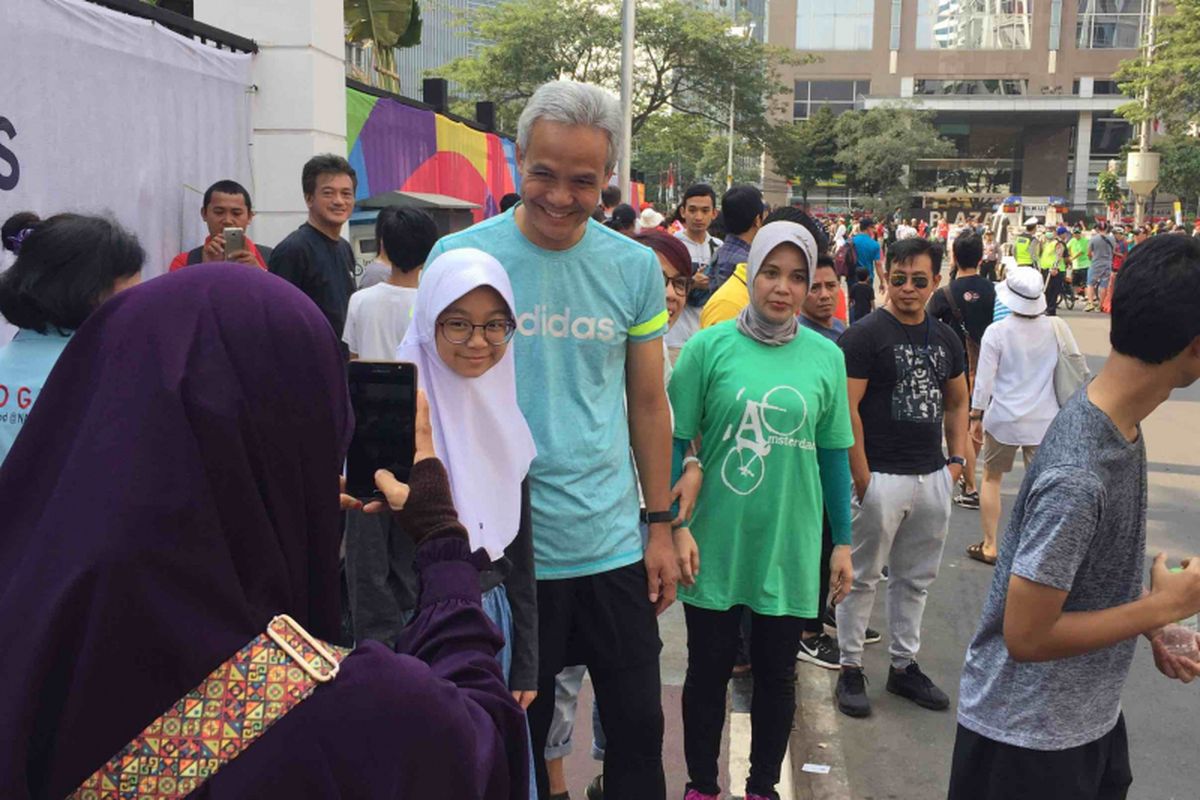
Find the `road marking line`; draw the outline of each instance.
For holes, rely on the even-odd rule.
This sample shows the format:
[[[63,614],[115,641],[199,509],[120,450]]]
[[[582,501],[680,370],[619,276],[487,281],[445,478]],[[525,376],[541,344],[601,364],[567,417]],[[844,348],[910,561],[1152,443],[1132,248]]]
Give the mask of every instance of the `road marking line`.
[[[751,727],[750,713],[742,712],[731,712],[729,730],[729,758],[728,771],[730,778],[729,791],[732,798],[742,797],[748,777],[750,765]],[[792,762],[790,752],[785,752],[781,768],[780,781],[776,788],[781,800],[795,800],[795,795]]]
[[[851,796],[838,717],[833,701],[833,688],[837,673],[799,663],[797,673],[797,715],[789,749],[794,751],[794,763],[812,763],[829,765],[831,769],[827,775],[788,772],[795,780],[794,796],[795,800],[851,800]]]

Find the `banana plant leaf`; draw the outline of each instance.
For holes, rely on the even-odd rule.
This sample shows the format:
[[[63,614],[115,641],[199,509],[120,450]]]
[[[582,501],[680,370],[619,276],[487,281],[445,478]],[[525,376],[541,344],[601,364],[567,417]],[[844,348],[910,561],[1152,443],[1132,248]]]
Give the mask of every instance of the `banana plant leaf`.
[[[344,0],[344,15],[347,32],[347,40],[353,42],[362,42],[371,41],[380,49],[395,47],[411,28],[414,18],[418,16],[415,10],[417,0]]]

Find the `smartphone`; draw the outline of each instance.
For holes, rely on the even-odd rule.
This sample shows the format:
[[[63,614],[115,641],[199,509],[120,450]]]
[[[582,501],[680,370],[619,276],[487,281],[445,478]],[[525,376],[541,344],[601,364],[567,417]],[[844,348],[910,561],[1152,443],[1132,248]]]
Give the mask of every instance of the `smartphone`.
[[[225,254],[229,255],[246,249],[245,231],[241,228],[232,227],[230,228],[224,228],[222,232],[225,243]]]
[[[349,392],[356,423],[347,458],[347,484],[346,493],[361,500],[378,499],[374,476],[377,469],[389,469],[400,481],[407,482],[413,462],[415,446],[415,424],[417,389],[417,369],[415,364],[403,362],[352,361],[348,365]]]

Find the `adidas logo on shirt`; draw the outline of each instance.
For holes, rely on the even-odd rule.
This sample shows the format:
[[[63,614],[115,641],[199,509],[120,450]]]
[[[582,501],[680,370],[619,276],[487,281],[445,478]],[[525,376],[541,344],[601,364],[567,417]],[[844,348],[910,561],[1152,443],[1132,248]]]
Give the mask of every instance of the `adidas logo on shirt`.
[[[582,316],[572,318],[571,310],[568,306],[560,313],[551,313],[547,306],[535,305],[533,311],[519,314],[516,319],[517,331],[524,336],[546,336],[554,338],[573,338],[579,340],[596,340],[604,342],[613,341],[617,335],[617,325],[614,319]]]

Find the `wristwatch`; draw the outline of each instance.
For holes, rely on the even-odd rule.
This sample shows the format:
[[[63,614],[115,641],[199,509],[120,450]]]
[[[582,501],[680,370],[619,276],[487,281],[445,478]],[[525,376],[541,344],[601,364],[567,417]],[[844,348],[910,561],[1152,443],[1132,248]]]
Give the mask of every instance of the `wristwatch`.
[[[656,511],[652,512],[646,511],[642,511],[642,521],[648,524],[652,524],[669,523],[673,522],[677,515],[668,510],[666,511]]]
[[[961,467],[965,468],[966,464],[965,458],[961,456],[950,456],[946,462],[948,466],[952,464],[956,464]]]

